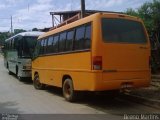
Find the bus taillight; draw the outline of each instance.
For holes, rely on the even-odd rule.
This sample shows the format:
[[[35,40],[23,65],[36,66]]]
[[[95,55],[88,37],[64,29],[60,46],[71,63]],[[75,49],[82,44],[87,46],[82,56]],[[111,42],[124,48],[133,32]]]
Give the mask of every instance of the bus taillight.
[[[93,70],[102,70],[102,56],[94,56],[93,59]]]

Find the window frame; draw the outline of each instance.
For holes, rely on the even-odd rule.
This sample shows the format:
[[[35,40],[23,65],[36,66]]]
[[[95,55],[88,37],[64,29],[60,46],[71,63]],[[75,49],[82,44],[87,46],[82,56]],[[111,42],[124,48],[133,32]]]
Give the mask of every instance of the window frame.
[[[39,56],[55,55],[68,54],[70,54],[80,52],[89,51],[91,50],[92,38],[92,21],[86,23],[70,28],[71,29],[67,29],[57,33],[49,35],[49,36],[39,39],[37,40],[42,42],[43,40],[43,47],[42,47],[40,43],[40,48],[38,57]],[[84,41],[87,39],[86,38],[86,30],[87,26],[89,26],[90,24],[91,29],[90,34],[91,34],[90,38],[91,36],[90,44],[90,48],[85,48],[85,42],[84,42],[83,46],[83,49],[74,49],[75,42],[76,30],[76,29],[82,27],[83,25],[84,29]],[[47,44],[47,52],[44,53],[44,41],[47,37],[47,40],[49,40],[49,37],[53,37],[54,38],[52,44],[53,49],[54,49],[55,39],[55,37],[58,37],[58,44],[57,46],[58,48],[55,47],[56,50],[57,48],[57,51],[48,52],[48,41]],[[66,50],[66,44],[68,32],[71,32],[69,31],[73,31],[73,36],[72,43],[71,47],[72,45],[72,50]],[[65,49],[64,51],[60,51],[60,36],[62,33],[66,33],[65,45]],[[41,49],[43,48],[43,52]]]
[[[132,20],[119,18],[108,18],[102,17],[101,20],[101,30],[102,32],[101,33],[102,39],[104,43],[111,43],[124,44],[147,44],[148,43],[146,34],[143,24],[139,21]],[[109,39],[105,39],[103,35],[103,22],[102,24],[103,19],[115,19],[126,20],[136,22],[140,24],[141,24],[142,29],[144,34],[145,40],[145,42],[134,42],[124,41],[126,42],[122,41],[114,41]]]

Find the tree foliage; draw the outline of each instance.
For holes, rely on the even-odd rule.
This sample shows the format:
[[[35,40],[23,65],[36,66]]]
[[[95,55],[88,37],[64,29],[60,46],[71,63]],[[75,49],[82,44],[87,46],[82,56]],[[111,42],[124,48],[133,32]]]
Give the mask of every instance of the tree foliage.
[[[155,73],[160,70],[160,0],[154,0],[151,2],[147,2],[145,3],[139,8],[137,10],[129,9],[125,12],[129,15],[130,15],[134,16],[139,17],[143,20],[146,27],[150,36],[151,50],[151,66],[152,72],[156,72]]]
[[[26,32],[26,30],[20,29],[14,29],[14,35],[15,35],[22,32]]]
[[[33,28],[32,31],[39,31],[38,28]]]
[[[5,40],[9,37],[11,37],[11,36],[10,32],[0,32],[0,46],[2,46],[3,45]]]
[[[156,32],[158,34],[160,34],[159,31],[160,33],[160,0],[153,0],[152,2],[148,2],[144,3],[141,7],[136,10],[132,9],[131,8],[127,9],[126,13],[129,15],[130,15],[134,16],[139,17],[143,20],[146,27],[150,35],[153,31]]]

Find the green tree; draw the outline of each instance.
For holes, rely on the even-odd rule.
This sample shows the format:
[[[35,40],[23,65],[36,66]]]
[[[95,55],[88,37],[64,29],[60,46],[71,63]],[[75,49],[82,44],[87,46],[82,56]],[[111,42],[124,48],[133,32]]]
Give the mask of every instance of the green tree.
[[[14,35],[15,35],[22,32],[26,32],[26,30],[20,29],[14,29]]]
[[[0,35],[0,46],[2,46],[3,45],[5,40],[10,37],[11,37],[11,36],[10,32],[1,32]]]
[[[150,34],[153,32],[151,31],[156,31],[156,33],[160,34],[159,32],[160,30],[160,0],[153,0],[152,2],[148,2],[144,3],[141,7],[138,8],[138,10],[134,10],[131,8],[127,9],[126,14],[134,16],[139,17],[143,20],[145,25],[147,29]]]
[[[128,8],[126,12],[126,14],[133,16],[139,17],[139,15],[137,11],[131,8]]]
[[[141,7],[136,10],[130,9],[127,10],[126,13],[127,14],[134,16],[138,16],[139,17],[143,20],[146,27],[151,38],[150,37],[151,43],[151,47],[152,49],[151,54],[152,52],[151,57],[151,64],[152,72],[157,72],[160,67],[160,56],[159,58],[160,54],[160,0],[153,0],[152,2],[148,2],[144,3]]]
[[[40,31],[36,28],[33,28],[32,31]]]

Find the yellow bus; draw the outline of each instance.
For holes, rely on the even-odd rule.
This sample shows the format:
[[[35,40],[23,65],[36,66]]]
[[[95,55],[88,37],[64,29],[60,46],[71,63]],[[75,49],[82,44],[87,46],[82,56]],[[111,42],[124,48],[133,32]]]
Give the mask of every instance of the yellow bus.
[[[32,61],[32,76],[34,87],[37,89],[42,89],[45,85],[49,85],[58,87],[62,88],[64,97],[68,101],[74,101],[77,95],[77,91],[100,91],[115,90],[119,90],[127,88],[132,88],[149,86],[151,74],[150,73],[150,47],[149,38],[147,32],[141,19],[134,17],[122,14],[114,13],[97,13],[71,23],[55,29],[50,31],[39,37],[35,50],[34,57]]]

